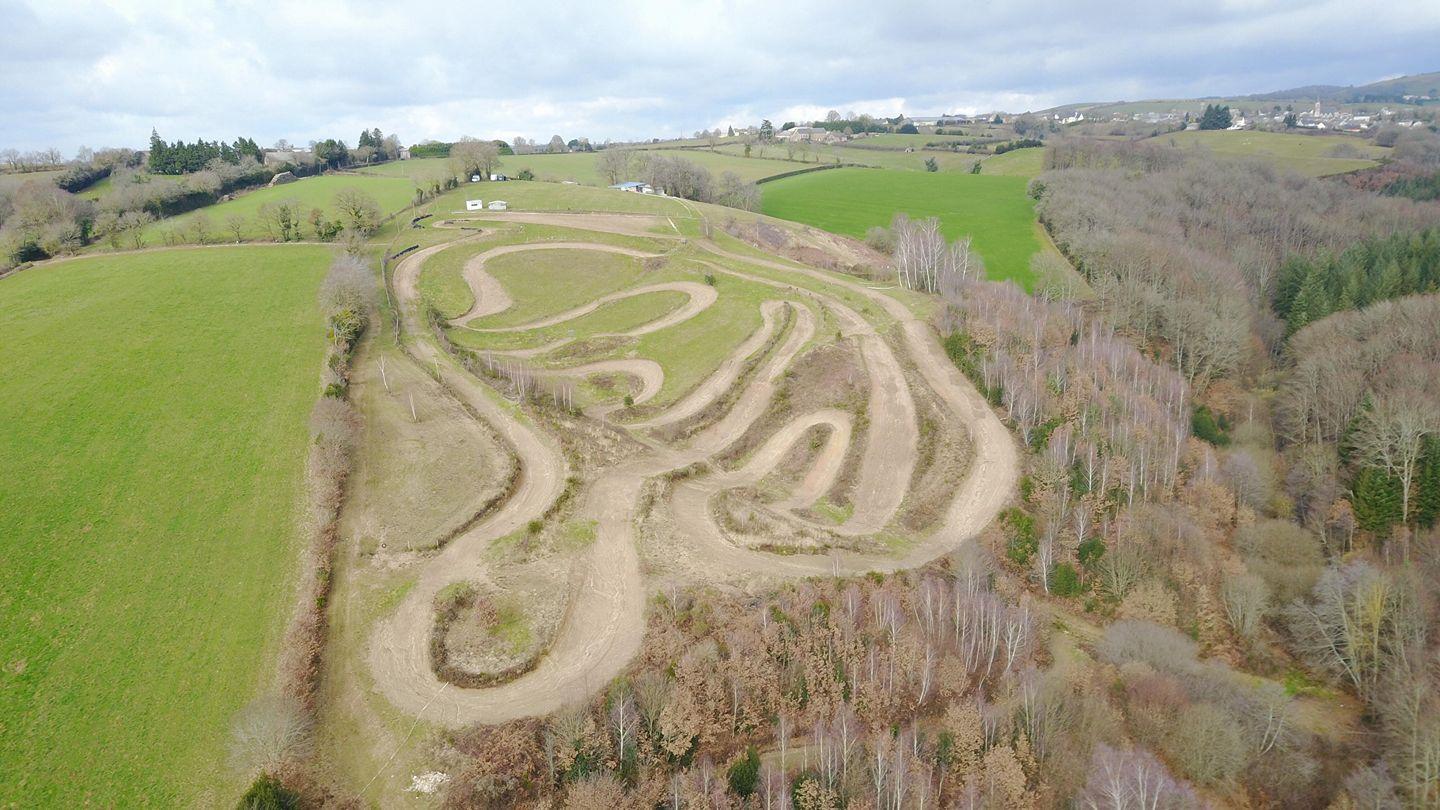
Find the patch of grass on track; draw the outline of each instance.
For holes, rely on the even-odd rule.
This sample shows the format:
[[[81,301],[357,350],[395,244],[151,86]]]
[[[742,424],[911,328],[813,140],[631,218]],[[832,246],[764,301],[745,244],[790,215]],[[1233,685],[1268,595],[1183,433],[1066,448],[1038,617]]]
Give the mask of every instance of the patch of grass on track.
[[[460,328],[452,328],[449,333],[452,340],[458,345],[479,350],[510,350],[536,347],[564,338],[582,339],[592,335],[624,332],[641,326],[662,317],[683,305],[689,297],[684,293],[666,290],[642,294],[610,302],[583,316],[545,328],[521,332],[486,333]]]
[[[541,249],[497,256],[486,261],[486,270],[502,284],[512,299],[512,306],[505,311],[474,320],[468,325],[478,328],[489,328],[517,326],[571,309],[608,294],[643,283],[645,274],[640,259],[620,254],[578,249]]]
[[[718,298],[714,304],[694,317],[674,326],[642,337],[636,349],[637,355],[660,363],[666,375],[660,391],[650,403],[656,406],[667,405],[684,395],[710,375],[742,343],[763,324],[760,305],[763,301],[791,297],[776,288],[717,273]]]
[[[332,201],[338,192],[352,188],[365,192],[376,200],[383,216],[405,209],[413,200],[414,186],[408,178],[350,174],[344,175],[333,174],[301,179],[293,183],[259,189],[241,194],[231,200],[174,217],[161,220],[147,227],[144,232],[146,245],[163,245],[162,230],[174,228],[186,229],[193,219],[203,213],[210,221],[210,240],[215,243],[234,239],[227,226],[226,218],[237,214],[246,220],[243,237],[250,240],[267,239],[268,234],[256,216],[262,204],[293,200],[299,203],[302,239],[315,238],[307,218],[312,208],[320,208],[329,219],[336,216]]]
[[[557,226],[481,221],[473,224],[486,229],[493,225],[496,229],[488,232],[479,240],[456,245],[441,251],[430,258],[422,268],[419,283],[421,295],[434,303],[442,315],[448,318],[458,317],[468,311],[474,303],[473,292],[463,278],[463,266],[471,257],[499,246],[562,241],[599,243],[659,254],[673,246],[673,242]],[[423,229],[412,233],[421,234],[428,232]]]
[[[0,430],[0,602],[0,806],[179,806],[228,804],[241,789],[224,765],[229,722],[269,676],[292,592],[308,413],[316,397],[324,340],[315,294],[331,251],[306,245],[155,252],[87,258],[26,270],[0,281],[0,400],[6,403]]]
[[[989,278],[996,280],[1013,279],[1029,290],[1035,281],[1028,261],[1042,246],[1035,230],[1033,202],[1026,194],[1027,180],[1021,177],[883,171],[863,169],[840,169],[785,178],[765,185],[761,209],[768,215],[809,224],[835,233],[862,238],[869,227],[889,225],[895,213],[904,212],[915,218],[936,216],[947,239],[972,235],[973,244],[985,261]]]

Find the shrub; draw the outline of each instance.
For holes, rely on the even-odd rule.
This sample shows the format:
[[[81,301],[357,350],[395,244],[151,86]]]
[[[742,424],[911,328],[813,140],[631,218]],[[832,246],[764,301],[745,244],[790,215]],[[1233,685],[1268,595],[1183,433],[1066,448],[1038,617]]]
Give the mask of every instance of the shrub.
[[[1235,545],[1245,559],[1247,568],[1262,579],[1279,604],[1287,604],[1308,594],[1322,573],[1325,563],[1318,536],[1291,522],[1282,520],[1266,520],[1242,528],[1235,534]]]
[[[533,172],[529,167],[520,170],[516,176],[516,180],[527,181],[532,181],[536,178]]]
[[[1213,445],[1222,447],[1228,445],[1230,440],[1226,432],[1223,416],[1218,418],[1208,407],[1201,405],[1196,408],[1192,417],[1192,433],[1197,437]]]
[[[1067,562],[1063,562],[1054,566],[1050,578],[1050,586],[1053,594],[1063,597],[1077,596],[1087,590],[1074,566]]]
[[[1001,520],[1006,529],[1007,537],[1006,556],[1018,566],[1026,566],[1038,548],[1038,540],[1033,517],[1017,508],[1011,507],[1002,513]]]
[[[298,794],[290,790],[269,774],[261,774],[242,797],[237,805],[237,810],[293,810],[300,806],[300,798]]]
[[[1108,626],[1096,650],[1101,657],[1117,666],[1133,661],[1145,663],[1157,668],[1174,671],[1186,668],[1195,662],[1198,648],[1195,642],[1174,630],[1148,621],[1122,620]]]
[[[895,247],[894,235],[889,229],[881,226],[873,226],[866,230],[865,241],[868,246],[882,253],[888,254],[893,252]]]
[[[1189,778],[1201,784],[1213,785],[1231,781],[1246,764],[1246,746],[1240,726],[1229,714],[1214,705],[1202,703],[1188,707],[1181,714],[1175,727],[1168,736],[1166,747],[1169,756]]]
[[[727,773],[727,779],[731,791],[742,799],[751,796],[757,788],[761,762],[755,745],[750,745],[743,756],[732,764]]]
[[[1106,551],[1106,547],[1101,537],[1095,536],[1079,544],[1077,551],[1077,558],[1082,566],[1089,568],[1102,558]]]

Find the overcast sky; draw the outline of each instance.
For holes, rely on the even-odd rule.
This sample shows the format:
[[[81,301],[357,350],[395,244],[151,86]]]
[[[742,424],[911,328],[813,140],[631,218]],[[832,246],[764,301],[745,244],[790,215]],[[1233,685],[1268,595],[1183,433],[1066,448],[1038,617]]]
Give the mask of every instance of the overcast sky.
[[[1354,84],[1440,68],[1440,0],[1114,0],[1110,2],[910,2],[906,0],[586,2],[187,2],[0,0],[0,148],[143,146],[153,125],[168,139],[255,137],[264,146],[282,137],[298,143],[334,135],[352,144],[361,128],[377,126],[411,144],[425,138],[585,136],[595,141],[686,134],[700,128],[819,117],[831,108],[889,115],[1039,109],[1072,102],[1261,92],[1308,84]]]

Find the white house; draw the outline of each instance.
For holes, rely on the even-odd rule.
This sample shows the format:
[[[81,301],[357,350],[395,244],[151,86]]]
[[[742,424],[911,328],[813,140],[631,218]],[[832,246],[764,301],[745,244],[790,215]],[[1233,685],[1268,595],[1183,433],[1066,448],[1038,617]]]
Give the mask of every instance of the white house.
[[[507,210],[507,202],[502,200],[493,200],[486,206],[489,210],[496,211],[502,211]]]
[[[466,211],[479,211],[484,209],[484,205],[483,200],[480,199],[466,200]]]

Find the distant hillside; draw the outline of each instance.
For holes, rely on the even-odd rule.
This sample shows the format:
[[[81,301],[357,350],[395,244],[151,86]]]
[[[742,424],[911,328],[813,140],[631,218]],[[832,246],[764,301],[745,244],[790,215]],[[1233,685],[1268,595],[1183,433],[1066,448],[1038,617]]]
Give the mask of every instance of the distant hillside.
[[[1246,96],[1244,100],[1265,101],[1296,99],[1317,99],[1339,103],[1370,103],[1386,101],[1402,102],[1408,96],[1418,96],[1440,99],[1440,71],[1399,77],[1357,86],[1314,85],[1261,94]]]
[[[1250,95],[1225,97],[1213,96],[1185,99],[1157,99],[1125,101],[1073,103],[1038,111],[1042,114],[1084,112],[1088,114],[1137,113],[1175,111],[1199,112],[1207,103],[1237,104],[1245,102],[1313,102],[1317,99],[1335,104],[1417,103],[1412,97],[1407,103],[1405,96],[1428,97],[1430,104],[1440,102],[1440,71],[1400,77],[1357,86],[1313,85]]]

